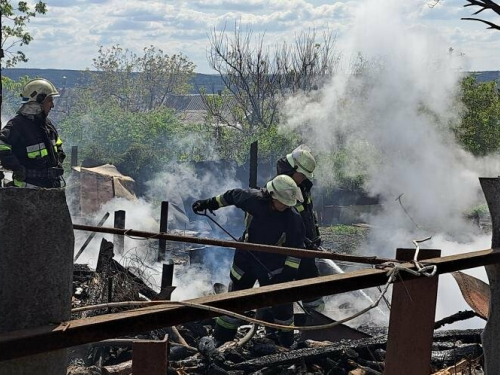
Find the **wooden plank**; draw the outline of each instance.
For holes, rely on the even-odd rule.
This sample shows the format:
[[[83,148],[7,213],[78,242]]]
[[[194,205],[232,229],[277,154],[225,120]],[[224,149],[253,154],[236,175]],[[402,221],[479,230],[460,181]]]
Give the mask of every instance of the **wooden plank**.
[[[385,365],[384,375],[415,375],[430,374],[431,366],[431,356],[438,285],[439,277],[422,277],[418,279],[405,281],[404,283],[396,283],[393,288]],[[441,250],[419,250],[419,260],[440,257]],[[412,260],[416,250],[398,249],[396,258],[405,261]]]
[[[126,235],[136,237],[141,237],[151,239],[161,239],[169,241],[191,243],[221,247],[225,247],[234,248],[252,251],[272,253],[284,255],[291,255],[296,257],[309,258],[320,258],[360,263],[367,264],[382,264],[388,262],[397,262],[396,260],[383,258],[364,256],[356,256],[325,251],[308,250],[278,246],[265,245],[234,241],[226,241],[217,239],[203,238],[162,233],[147,232],[130,229],[124,229],[104,227],[99,227],[77,224],[73,224],[74,230],[81,230],[118,235]]]
[[[142,332],[192,321],[200,320],[221,315],[214,312],[185,307],[170,307],[153,306],[141,309],[71,321],[54,326],[48,326],[0,334],[0,361],[69,347]],[[274,285],[194,299],[189,301],[227,309],[237,312],[300,300],[306,296],[310,298],[347,292],[386,284],[386,270],[376,269],[366,269],[343,274],[333,275]],[[422,262],[437,265],[437,274],[441,274],[500,262],[500,249],[485,250],[432,259]],[[411,280],[417,278],[406,273],[401,273],[403,280]],[[404,265],[412,269],[410,264]]]

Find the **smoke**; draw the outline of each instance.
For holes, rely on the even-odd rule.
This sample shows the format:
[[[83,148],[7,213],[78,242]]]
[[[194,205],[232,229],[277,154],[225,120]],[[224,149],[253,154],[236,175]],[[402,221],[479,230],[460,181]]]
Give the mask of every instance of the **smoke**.
[[[108,211],[111,215],[103,226],[113,226],[113,212],[123,209],[126,213],[126,223],[125,228],[153,232],[159,231],[161,201],[169,201],[169,215],[168,226],[169,232],[192,235],[199,231],[200,235],[218,238],[231,239],[214,226],[214,231],[206,219],[202,219],[192,214],[190,205],[194,200],[210,198],[228,190],[241,187],[241,183],[234,179],[234,170],[220,167],[216,161],[207,167],[195,169],[191,164],[171,163],[146,183],[148,190],[145,197],[132,201],[121,198],[115,198],[102,206],[95,216],[94,226]],[[176,263],[173,284],[177,287],[171,298],[180,300],[202,296],[213,292],[214,282],[228,283],[233,251],[229,249],[206,247],[203,258],[199,264],[190,265],[187,254],[182,251],[176,252],[181,246],[184,250],[187,246],[183,246],[178,243],[167,243],[167,259],[175,253]],[[128,237],[125,237],[124,253],[119,255],[115,249],[115,259],[123,265],[136,271],[154,289],[159,291],[161,283],[162,263],[157,262],[158,241]],[[239,237],[243,227],[243,216],[241,211],[233,207],[228,207],[216,211],[215,219],[222,225],[231,228],[234,235]],[[91,268],[96,268],[101,238],[113,241],[113,235],[97,235],[78,260],[78,263],[89,264]],[[75,253],[79,250],[89,233],[79,232],[76,237]],[[68,200],[71,201],[75,198],[68,194]]]
[[[298,132],[320,157],[316,175],[318,186],[327,186],[338,183],[336,171],[330,154],[342,152],[346,157],[345,175],[365,173],[364,188],[370,195],[381,197],[382,211],[366,219],[373,226],[365,252],[380,256],[393,257],[396,247],[413,247],[412,240],[434,235],[433,240],[421,248],[439,246],[445,254],[453,254],[465,247],[469,251],[490,246],[464,218],[464,212],[484,201],[478,181],[478,176],[497,173],[498,162],[490,163],[491,159],[476,160],[457,145],[450,131],[450,125],[459,123],[462,109],[456,98],[462,73],[457,69],[463,62],[448,53],[449,44],[435,31],[419,26],[411,26],[413,13],[424,3],[414,0],[405,2],[394,0],[384,1],[368,0],[359,5],[353,28],[341,42],[346,51],[358,53],[345,70],[337,74],[321,89],[311,94],[302,94],[289,99],[284,107],[287,119],[281,130]],[[465,302],[454,292],[448,292],[451,283],[442,278],[439,298],[450,299],[451,294],[457,303],[438,303],[438,315],[456,312],[459,307],[465,309]],[[401,203],[395,199],[402,194]]]

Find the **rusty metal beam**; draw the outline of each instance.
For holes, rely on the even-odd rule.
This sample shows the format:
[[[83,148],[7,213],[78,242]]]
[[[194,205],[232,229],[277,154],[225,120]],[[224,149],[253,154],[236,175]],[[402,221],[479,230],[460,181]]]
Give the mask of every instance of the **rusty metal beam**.
[[[243,242],[218,240],[218,239],[201,238],[189,236],[176,235],[164,233],[158,233],[141,231],[129,229],[90,226],[78,224],[73,224],[74,230],[80,230],[118,235],[125,235],[150,239],[160,239],[168,241],[192,243],[198,244],[233,248],[252,251],[272,253],[286,255],[291,255],[304,258],[320,258],[367,264],[382,264],[388,262],[396,262],[396,260],[376,257],[356,256],[329,252],[325,251],[303,250],[294,248],[256,244]]]
[[[138,340],[133,342],[132,357],[132,373],[135,375],[164,375],[167,373],[168,363],[169,343],[168,334],[162,341],[148,340]]]
[[[145,308],[66,322],[55,326],[46,326],[33,329],[10,332],[0,335],[0,361],[11,359],[127,335],[217,316],[217,313],[188,307],[170,307],[153,306]],[[303,280],[193,299],[191,302],[223,308],[238,312],[300,300],[306,297],[310,298],[347,292],[386,284],[386,270],[376,269],[366,269],[343,274],[333,275]],[[500,263],[500,249],[479,251],[432,259],[421,262],[437,265],[437,275],[491,264]],[[401,275],[404,281],[417,278],[404,272]],[[413,268],[409,263],[404,265]]]
[[[387,344],[384,375],[413,375],[430,374],[431,364],[431,356],[438,285],[438,277],[423,277],[413,280],[408,280],[403,283],[396,283],[393,287],[392,301]],[[395,257],[399,260],[408,261],[413,259],[416,250],[398,249]],[[439,257],[441,250],[420,250],[419,255],[420,260]]]

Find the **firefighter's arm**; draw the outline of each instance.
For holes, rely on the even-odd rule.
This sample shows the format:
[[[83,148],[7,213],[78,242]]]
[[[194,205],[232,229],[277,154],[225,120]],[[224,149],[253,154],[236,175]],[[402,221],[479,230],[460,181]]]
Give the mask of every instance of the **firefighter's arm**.
[[[249,199],[251,195],[248,191],[240,189],[232,189],[234,190],[229,190],[222,194],[208,199],[196,201],[192,207],[194,212],[202,212],[206,210],[213,211],[223,207],[230,206],[235,206],[244,210],[248,212],[248,206]]]
[[[8,123],[0,132],[0,161],[3,167],[10,170],[15,171],[22,169],[22,166],[19,161],[17,157],[13,154],[13,146],[20,140],[20,136],[13,127],[11,123]]]

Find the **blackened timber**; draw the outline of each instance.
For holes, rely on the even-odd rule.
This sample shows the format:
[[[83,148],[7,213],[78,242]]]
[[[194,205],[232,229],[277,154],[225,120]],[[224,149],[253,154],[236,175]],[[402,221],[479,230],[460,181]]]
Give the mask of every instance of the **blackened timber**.
[[[58,325],[47,326],[5,333],[0,335],[0,361],[6,360],[128,335],[132,335],[169,326],[205,319],[221,315],[215,312],[186,307],[160,306],[156,305],[144,308],[65,322]],[[296,281],[193,299],[190,302],[212,306],[238,312],[296,301],[306,297],[310,298],[341,293],[383,285],[387,280],[386,270],[378,269],[367,269],[346,273]],[[490,249],[425,260],[421,263],[437,265],[437,275],[500,262],[500,249]],[[411,280],[419,277],[401,271],[400,275],[402,280]],[[402,266],[414,269],[413,265],[407,263]]]
[[[389,262],[399,262],[395,260],[383,258],[362,256],[357,256],[335,253],[331,253],[326,251],[305,250],[294,248],[256,244],[243,242],[218,240],[214,239],[169,234],[165,233],[157,233],[126,229],[103,227],[97,227],[78,224],[73,224],[73,228],[77,230],[93,231],[96,232],[147,238],[148,239],[163,239],[169,241],[192,243],[213,246],[234,248],[251,251],[273,253],[285,255],[292,255],[296,257],[307,258],[320,258],[344,261],[365,264],[381,264]]]

